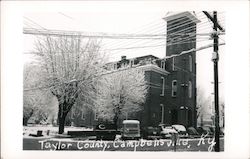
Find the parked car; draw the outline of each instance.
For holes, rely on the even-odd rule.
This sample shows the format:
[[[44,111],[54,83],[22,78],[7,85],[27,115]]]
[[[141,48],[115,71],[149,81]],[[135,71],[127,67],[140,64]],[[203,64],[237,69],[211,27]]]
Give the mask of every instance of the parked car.
[[[148,139],[157,139],[161,138],[161,132],[162,130],[160,126],[156,127],[150,126],[148,127],[146,127],[142,130],[143,138]]]
[[[220,133],[219,131],[220,136],[223,136],[224,134],[224,128],[222,127],[220,127]],[[213,134],[215,134],[215,126],[209,126],[210,129]]]
[[[199,134],[200,135],[206,135],[206,133],[208,137],[209,136],[213,135],[213,133],[209,127],[207,126],[203,126],[201,127],[197,127],[197,131]]]
[[[140,130],[140,122],[137,120],[124,120],[122,124],[121,134],[121,138],[124,140],[129,139],[139,139],[141,137]]]
[[[176,124],[171,126],[177,131],[180,138],[187,138],[188,136],[188,134],[186,130],[185,126]]]
[[[187,130],[187,132],[189,136],[189,137],[194,138],[199,137],[199,133],[197,131],[194,127],[189,127]]]
[[[177,134],[178,132],[173,128],[175,127],[163,125],[160,125],[162,130],[160,133],[163,139],[164,138],[171,138],[173,134]]]

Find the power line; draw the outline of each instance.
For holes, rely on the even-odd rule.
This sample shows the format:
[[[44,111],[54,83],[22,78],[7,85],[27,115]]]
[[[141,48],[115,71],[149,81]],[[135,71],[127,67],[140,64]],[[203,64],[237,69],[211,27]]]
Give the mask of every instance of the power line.
[[[194,48],[186,51],[182,51],[180,54],[168,56],[164,58],[161,59],[164,60],[174,57],[177,57],[182,55],[187,54],[191,52],[195,52],[198,51],[212,47],[213,47],[213,44],[210,44],[196,49]],[[51,87],[55,87],[54,83],[53,85],[46,86],[42,87],[38,87],[34,88],[24,89],[24,91],[30,91],[40,89],[50,89]],[[115,71],[109,71],[111,72],[107,72],[97,75],[91,78],[96,78],[101,76],[111,74],[115,72],[117,72]],[[64,84],[68,84],[74,82],[79,82],[84,80],[71,80],[73,81],[65,82],[67,83],[62,83],[56,86],[59,86]],[[128,68],[124,68],[117,71],[119,71],[124,71],[128,69],[132,69],[130,68],[132,67],[126,67]],[[136,68],[141,66],[143,65],[137,65],[133,67],[132,68]],[[225,43],[221,43],[220,45],[219,43],[219,47],[221,45],[225,45]],[[156,60],[152,60],[155,61],[156,61]],[[156,59],[158,60],[160,59]],[[87,79],[83,79],[85,80]]]
[[[74,20],[74,18],[72,18],[72,17],[65,14],[61,12],[58,12],[58,14],[63,15],[63,16],[68,18],[69,19]]]

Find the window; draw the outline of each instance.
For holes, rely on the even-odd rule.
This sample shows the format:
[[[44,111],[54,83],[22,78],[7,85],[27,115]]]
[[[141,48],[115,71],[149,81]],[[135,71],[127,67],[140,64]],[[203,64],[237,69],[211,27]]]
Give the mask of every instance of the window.
[[[162,104],[160,104],[160,107],[161,111],[160,109],[161,115],[161,122],[163,125],[164,121],[164,105]]]
[[[188,88],[188,94],[189,98],[192,98],[192,83],[193,82],[189,81]]]
[[[95,111],[94,114],[94,120],[98,120],[98,112]]]
[[[165,78],[163,77],[161,77],[162,86],[162,90],[160,96],[164,96],[165,86]]]
[[[165,70],[165,61],[163,59],[161,62],[161,68]]]
[[[189,55],[189,69],[191,73],[192,71],[192,57],[193,56]]]
[[[175,57],[173,57],[172,62],[172,70],[175,71]]]
[[[126,121],[128,118],[128,113],[126,111],[125,115]]]
[[[134,59],[130,60],[130,66],[131,68],[134,64]]]
[[[152,117],[155,118],[156,116],[155,112],[154,114],[153,112]]]
[[[124,61],[121,65],[121,68],[125,68],[126,67],[126,63]]]
[[[172,83],[172,97],[176,97],[177,95],[177,80],[173,80]]]
[[[84,120],[85,120],[85,115],[83,109],[81,112],[81,119]]]
[[[113,69],[117,69],[117,64],[116,62],[113,66]]]

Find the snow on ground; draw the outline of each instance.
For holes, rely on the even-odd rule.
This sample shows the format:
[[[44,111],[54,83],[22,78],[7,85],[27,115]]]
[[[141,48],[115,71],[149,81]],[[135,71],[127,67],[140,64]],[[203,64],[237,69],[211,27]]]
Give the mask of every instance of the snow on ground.
[[[36,133],[37,135],[37,131],[42,131],[42,135],[44,136],[40,137],[39,138],[45,137],[54,136],[56,135],[59,136],[61,135],[58,134],[58,129],[60,128],[56,127],[55,127],[51,125],[34,125],[30,126],[23,126],[23,137],[28,138],[33,136],[28,136],[31,134],[35,135]],[[64,136],[67,135],[68,131],[92,131],[94,130],[89,128],[83,127],[76,127],[66,126],[65,125],[64,132],[61,136]]]

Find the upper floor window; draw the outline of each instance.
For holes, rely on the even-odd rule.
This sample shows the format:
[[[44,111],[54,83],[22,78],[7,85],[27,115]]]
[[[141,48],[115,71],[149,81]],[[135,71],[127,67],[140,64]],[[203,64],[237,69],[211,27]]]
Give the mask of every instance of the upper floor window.
[[[188,94],[189,98],[192,98],[192,83],[193,82],[189,81],[188,88]]]
[[[113,66],[113,69],[117,69],[117,64],[116,62]]]
[[[172,60],[172,70],[175,71],[175,57],[173,57]]]
[[[192,60],[192,56],[190,54],[189,57],[189,69],[191,73],[192,71],[192,64],[193,64]]]
[[[131,68],[134,64],[134,59],[130,60],[130,66]]]
[[[177,95],[177,80],[173,80],[172,83],[172,97],[176,97]]]
[[[98,112],[96,110],[94,113],[94,120],[98,120]]]
[[[124,61],[121,65],[121,68],[125,68],[126,67],[126,63]]]
[[[163,77],[161,77],[162,86],[162,90],[160,96],[164,96],[165,86],[165,78]]]
[[[165,61],[163,59],[161,62],[161,68],[165,70]]]
[[[81,119],[84,120],[85,120],[85,115],[84,110],[81,110]]]

